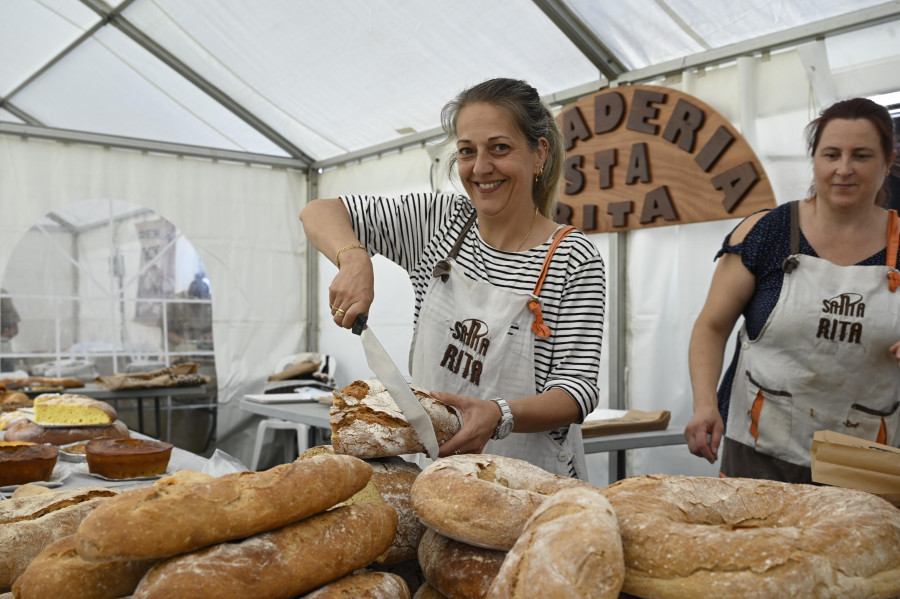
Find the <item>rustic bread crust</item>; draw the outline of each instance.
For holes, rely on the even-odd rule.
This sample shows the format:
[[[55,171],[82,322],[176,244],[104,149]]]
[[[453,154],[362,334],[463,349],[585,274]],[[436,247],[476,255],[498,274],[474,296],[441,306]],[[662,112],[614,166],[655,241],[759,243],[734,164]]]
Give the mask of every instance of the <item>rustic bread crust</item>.
[[[442,594],[429,583],[426,583],[422,585],[414,595],[413,599],[446,599],[444,595]]]
[[[618,517],[625,557],[626,575],[623,591],[634,595],[660,597],[763,597],[770,599],[812,596],[819,598],[853,597],[879,599],[900,596],[900,511],[881,498],[858,490],[749,479],[658,475],[632,477],[613,484],[601,491],[610,501]]]
[[[427,529],[419,546],[419,561],[428,582],[433,588],[449,599],[484,599],[492,582],[498,573],[507,554],[503,551],[481,548],[457,541],[439,534],[431,529]]]
[[[622,545],[615,512],[609,502],[595,489],[570,488],[562,490],[553,495],[537,508],[526,524],[523,533],[509,552],[491,586],[487,598],[492,599],[526,599],[532,597],[570,597],[574,599],[618,599],[624,581],[625,573]]]
[[[345,454],[367,459],[418,453],[424,453],[425,449],[414,430],[379,380],[359,380],[334,393],[334,399],[330,411],[330,420],[332,432],[331,443],[336,454]],[[412,390],[431,419],[439,444],[443,443],[454,435],[462,427],[459,418],[452,409],[431,397],[426,390],[413,386]]]
[[[127,427],[122,421],[118,420],[106,425],[77,427],[46,427],[31,421],[23,417],[9,423],[4,438],[9,441],[22,441],[38,443],[47,443],[58,446],[69,444],[101,437],[124,438],[130,438],[130,433]]]
[[[146,572],[155,564],[156,560],[130,561],[89,562],[80,558],[75,551],[75,535],[69,535],[52,543],[37,555],[13,585],[13,593],[17,599],[116,599],[130,595]]]
[[[331,507],[365,486],[371,475],[371,467],[361,460],[349,456],[321,455],[313,458],[280,465],[263,472],[238,472],[205,482],[146,487],[124,492],[86,519],[78,530],[76,548],[81,557],[90,560],[161,558],[191,551],[228,540],[238,539],[286,525]]]
[[[224,599],[233,598],[276,599],[296,596],[338,579],[368,564],[389,546],[395,534],[397,522],[395,510],[384,503],[367,503],[335,508],[281,528],[253,536],[238,542],[223,543],[188,554],[176,556],[157,565],[148,572],[135,591],[131,599],[170,599],[174,597],[190,597],[194,599]]]
[[[84,518],[103,502],[116,495],[118,491],[100,487],[84,487],[68,491],[23,497],[0,502],[0,587],[9,587],[23,573],[30,562],[46,547],[59,539],[73,534]]]
[[[383,572],[359,572],[344,577],[303,596],[303,599],[410,599],[410,592],[404,580],[400,577],[394,574]]]
[[[509,550],[521,534],[525,523],[537,507],[549,496],[564,488],[577,487],[597,488],[587,482],[553,474],[523,460],[487,454],[466,454],[443,458],[426,467],[417,478],[411,490],[412,506],[424,525],[443,535],[465,543],[489,549]]]

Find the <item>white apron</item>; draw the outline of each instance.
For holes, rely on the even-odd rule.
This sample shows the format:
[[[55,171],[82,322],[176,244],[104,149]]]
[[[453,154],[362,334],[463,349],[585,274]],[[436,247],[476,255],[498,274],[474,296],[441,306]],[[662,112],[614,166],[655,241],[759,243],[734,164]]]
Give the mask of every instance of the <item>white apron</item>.
[[[483,399],[502,397],[507,400],[535,395],[537,391],[534,368],[534,334],[531,327],[535,317],[527,305],[534,295],[500,288],[485,282],[471,280],[454,260],[463,238],[474,220],[474,215],[462,232],[450,256],[438,264],[449,265],[449,271],[436,269],[423,300],[413,341],[410,370],[414,384],[425,388]],[[552,473],[569,476],[568,463],[572,460],[577,477],[586,479],[587,472],[580,426],[573,423],[563,444],[557,443],[548,432],[532,433],[511,433],[505,440],[490,440],[483,452],[526,460]]]
[[[900,339],[900,295],[889,282],[897,253],[889,231],[887,266],[837,266],[824,259],[798,254],[799,242],[792,248],[794,268],[787,267],[778,302],[756,340],[749,340],[745,325],[740,332],[741,351],[733,381],[726,436],[766,455],[809,468],[813,434],[819,430],[831,430],[896,447],[900,439],[900,370],[889,348]]]

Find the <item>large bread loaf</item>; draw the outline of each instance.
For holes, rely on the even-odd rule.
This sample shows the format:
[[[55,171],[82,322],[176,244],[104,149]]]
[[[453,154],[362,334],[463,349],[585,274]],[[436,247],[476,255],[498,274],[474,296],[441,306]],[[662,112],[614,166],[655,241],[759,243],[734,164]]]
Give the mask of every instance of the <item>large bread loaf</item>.
[[[402,577],[389,573],[364,571],[346,576],[334,582],[328,584],[304,596],[303,599],[410,599],[410,592]]]
[[[67,491],[23,497],[0,502],[0,588],[11,586],[15,579],[23,573],[30,562],[46,547],[59,539],[73,534],[84,518],[105,501],[118,494],[116,490],[91,486]]]
[[[336,580],[368,564],[389,546],[396,531],[397,519],[394,509],[383,503],[366,503],[336,508],[310,517],[290,525],[236,542],[224,543],[168,559],[150,570],[135,590],[132,599],[171,599],[177,597],[189,597],[193,599],[280,599],[291,598]]]
[[[313,458],[280,465],[262,472],[243,472],[225,475],[207,482],[154,486],[124,492],[84,521],[77,531],[77,551],[83,558],[91,560],[160,558],[191,551],[228,540],[244,538],[260,532],[280,527],[332,507],[365,486],[371,475],[372,468],[361,460],[349,456],[321,455]]]
[[[537,508],[525,526],[524,531],[506,557],[487,594],[488,599],[527,599],[533,597],[563,597],[575,599],[617,599],[625,577],[625,570],[622,546],[615,513],[610,504],[597,490],[573,488],[559,491]]]
[[[330,412],[330,420],[332,432],[331,442],[336,453],[351,455],[361,458],[376,458],[426,452],[424,446],[413,429],[381,382],[377,380],[359,380],[334,393],[334,399]],[[454,411],[444,404],[434,399],[423,389],[412,387],[414,393],[431,419],[439,445],[455,434],[461,427],[460,420]]]
[[[39,443],[47,443],[58,446],[101,437],[124,438],[130,438],[130,433],[127,427],[122,421],[118,420],[108,424],[95,426],[65,427],[58,426],[46,427],[24,418],[20,418],[9,423],[4,438],[9,441],[19,441]]]
[[[130,595],[146,572],[155,564],[157,560],[92,562],[81,559],[75,551],[75,536],[71,535],[54,542],[37,555],[12,586],[16,599],[117,599]]]
[[[484,599],[506,556],[506,552],[477,547],[454,540],[427,529],[419,546],[419,561],[428,583],[448,599]],[[553,595],[531,595],[535,597],[549,597]]]

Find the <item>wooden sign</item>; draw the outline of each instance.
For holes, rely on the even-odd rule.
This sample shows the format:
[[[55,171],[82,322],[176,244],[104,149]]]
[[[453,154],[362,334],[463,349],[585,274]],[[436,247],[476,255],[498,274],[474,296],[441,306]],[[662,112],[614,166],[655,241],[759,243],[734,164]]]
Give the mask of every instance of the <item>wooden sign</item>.
[[[743,137],[717,112],[696,98],[670,88],[636,85],[608,89],[579,100],[557,117],[568,151],[556,221],[571,224],[588,233],[617,231],[741,217],[776,205],[771,185],[761,164]]]

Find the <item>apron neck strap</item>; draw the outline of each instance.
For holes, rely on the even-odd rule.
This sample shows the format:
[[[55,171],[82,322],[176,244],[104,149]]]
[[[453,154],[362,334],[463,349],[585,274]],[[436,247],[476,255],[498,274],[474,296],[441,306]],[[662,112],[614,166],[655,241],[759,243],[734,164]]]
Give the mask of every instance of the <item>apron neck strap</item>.
[[[790,203],[790,255],[782,262],[782,271],[789,275],[800,263],[795,256],[800,253],[799,206],[799,202],[795,200]]]
[[[477,218],[477,211],[473,210],[473,212],[464,224],[462,229],[455,243],[450,252],[448,257],[437,262],[433,270],[432,276],[441,278],[443,282],[447,282],[451,268],[450,259],[455,259],[463,243],[467,233]]]
[[[886,264],[889,268],[888,277],[890,291],[895,292],[900,286],[900,273],[897,269],[897,260],[898,248],[900,248],[900,221],[896,210],[891,209],[889,212],[889,219],[886,244]]]
[[[531,326],[531,330],[539,337],[546,338],[553,334],[543,321],[542,311],[538,297],[553,255],[559,244],[568,234],[575,230],[575,227],[569,225],[558,230],[554,235],[554,239],[548,251],[543,264],[542,269],[532,293],[533,297],[528,302],[528,308],[536,316]]]

